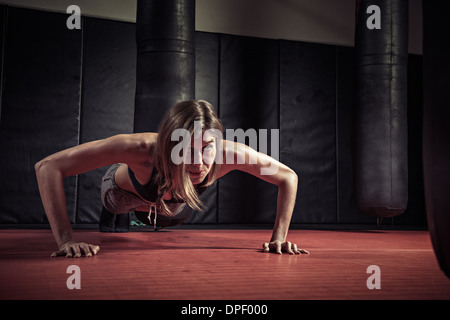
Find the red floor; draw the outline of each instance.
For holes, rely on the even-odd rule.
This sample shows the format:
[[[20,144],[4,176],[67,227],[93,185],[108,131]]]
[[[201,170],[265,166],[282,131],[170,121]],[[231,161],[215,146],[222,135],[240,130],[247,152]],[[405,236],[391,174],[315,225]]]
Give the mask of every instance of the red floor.
[[[439,268],[433,251],[428,233],[423,231],[345,231],[291,230],[289,239],[300,247],[310,251],[311,255],[265,254],[259,248],[270,236],[270,230],[198,230],[173,229],[159,232],[148,231],[119,234],[106,234],[91,230],[75,230],[77,238],[102,246],[100,253],[96,257],[74,259],[49,257],[55,245],[50,230],[0,230],[0,299],[181,299],[206,300],[213,299],[242,300],[355,299],[450,299],[450,281]],[[71,265],[79,265],[81,289],[68,290],[66,283],[69,275],[66,268]],[[372,264],[380,267],[380,289],[368,290],[366,283],[369,276],[366,268]]]

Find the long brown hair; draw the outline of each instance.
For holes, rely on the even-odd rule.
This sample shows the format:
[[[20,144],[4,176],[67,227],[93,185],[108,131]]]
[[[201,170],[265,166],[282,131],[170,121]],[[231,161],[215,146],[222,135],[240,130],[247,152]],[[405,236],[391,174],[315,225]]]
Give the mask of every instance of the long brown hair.
[[[171,140],[173,132],[178,129],[186,129],[192,136],[194,133],[194,122],[201,123],[202,131],[213,129],[220,131],[220,138],[224,129],[213,107],[209,102],[202,100],[190,100],[178,103],[169,109],[161,122],[155,150],[155,165],[158,172],[157,181],[159,187],[157,204],[161,213],[171,214],[162,197],[166,192],[171,191],[172,195],[176,199],[184,200],[188,206],[197,211],[202,211],[204,207],[196,189],[192,183],[186,169],[186,165],[184,161],[180,164],[175,164],[172,160],[171,155],[173,148],[180,142]],[[209,187],[215,180],[219,169],[219,165],[215,160],[208,175],[199,187]],[[217,145],[220,141],[216,140],[216,145],[217,153],[221,150]]]

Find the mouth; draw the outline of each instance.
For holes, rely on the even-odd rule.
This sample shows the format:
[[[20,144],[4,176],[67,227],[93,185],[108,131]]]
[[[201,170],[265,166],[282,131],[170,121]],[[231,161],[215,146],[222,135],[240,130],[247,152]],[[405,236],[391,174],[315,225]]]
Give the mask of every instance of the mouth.
[[[191,170],[193,171],[188,171],[188,172],[192,177],[197,178],[201,177],[204,173],[204,171],[200,170],[201,171]]]

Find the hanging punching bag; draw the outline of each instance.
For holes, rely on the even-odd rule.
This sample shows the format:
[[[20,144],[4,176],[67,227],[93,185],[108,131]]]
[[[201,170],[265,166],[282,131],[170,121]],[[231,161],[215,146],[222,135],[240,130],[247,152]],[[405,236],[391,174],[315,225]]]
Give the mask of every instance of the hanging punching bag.
[[[137,5],[136,30],[137,52],[136,92],[135,99],[134,132],[157,131],[160,122],[167,109],[181,101],[195,98],[195,46],[194,42],[195,32],[195,0],[138,0]]]
[[[380,218],[397,216],[406,210],[408,198],[407,120],[407,67],[408,45],[408,0],[357,0],[357,21],[355,33],[356,68],[356,104],[354,118],[354,143],[353,147],[354,161],[354,188],[357,207],[362,213]]]
[[[425,197],[428,226],[434,250],[440,266],[446,275],[450,278],[450,91],[450,65],[449,61],[450,53],[450,43],[449,39],[450,29],[447,16],[450,11],[450,2],[446,0],[436,0],[434,1],[423,1],[423,53],[424,99],[423,128],[423,154]]]

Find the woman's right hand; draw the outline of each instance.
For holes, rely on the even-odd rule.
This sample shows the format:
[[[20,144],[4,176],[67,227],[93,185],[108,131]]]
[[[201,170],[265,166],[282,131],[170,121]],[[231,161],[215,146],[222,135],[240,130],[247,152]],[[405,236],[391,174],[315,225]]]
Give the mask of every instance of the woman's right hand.
[[[56,251],[51,254],[51,257],[61,256],[78,258],[83,255],[89,257],[97,254],[100,249],[100,247],[96,245],[88,244],[83,242],[69,241],[60,246],[59,251]]]

